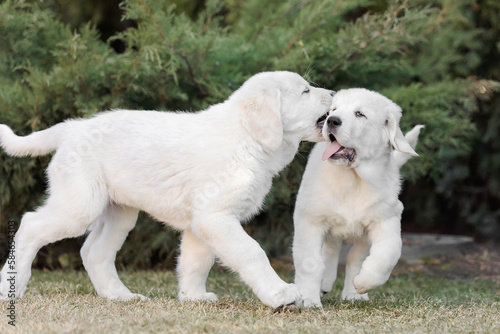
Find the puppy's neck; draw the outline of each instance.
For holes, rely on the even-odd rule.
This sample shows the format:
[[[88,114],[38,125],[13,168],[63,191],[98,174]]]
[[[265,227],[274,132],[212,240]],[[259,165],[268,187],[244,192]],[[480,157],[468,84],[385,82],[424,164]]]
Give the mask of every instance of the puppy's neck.
[[[280,172],[283,168],[283,166],[286,166],[291,163],[297,152],[300,141],[293,138],[289,138],[286,136],[284,136],[283,141],[280,147],[276,150],[271,152],[267,152],[266,155],[267,161],[263,163],[269,167],[273,166],[272,168],[276,174]]]
[[[353,172],[364,182],[375,188],[399,186],[400,182],[400,178],[399,169],[393,159],[392,155],[388,153],[377,158],[363,161],[357,167],[353,168]]]

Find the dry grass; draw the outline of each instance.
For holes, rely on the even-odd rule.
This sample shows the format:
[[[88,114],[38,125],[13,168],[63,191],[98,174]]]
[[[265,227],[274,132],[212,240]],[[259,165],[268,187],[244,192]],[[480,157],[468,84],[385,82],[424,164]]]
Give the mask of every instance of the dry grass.
[[[374,291],[370,302],[343,302],[339,300],[341,284],[337,282],[334,289],[324,300],[324,310],[288,309],[276,311],[263,306],[243,284],[233,275],[217,268],[209,276],[209,287],[219,295],[220,301],[216,303],[182,303],[175,299],[177,284],[173,273],[146,271],[120,273],[123,280],[132,290],[150,296],[151,301],[114,302],[97,297],[85,272],[48,272],[34,271],[26,297],[16,302],[16,329],[8,325],[6,315],[7,302],[2,302],[3,315],[0,322],[0,333],[16,332],[23,333],[232,333],[380,333],[500,333],[500,282],[482,280],[470,281],[453,281],[417,276],[391,278],[386,285]],[[291,270],[280,272],[285,279],[290,280],[292,275]]]

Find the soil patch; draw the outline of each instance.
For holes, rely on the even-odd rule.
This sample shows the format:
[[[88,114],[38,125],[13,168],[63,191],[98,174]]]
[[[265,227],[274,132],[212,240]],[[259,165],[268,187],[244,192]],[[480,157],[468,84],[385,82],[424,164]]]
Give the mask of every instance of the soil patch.
[[[480,244],[463,252],[457,252],[449,254],[437,255],[421,259],[401,261],[392,273],[396,276],[406,275],[410,273],[417,274],[422,274],[429,277],[441,277],[449,279],[486,279],[500,281],[500,246],[492,244]]]

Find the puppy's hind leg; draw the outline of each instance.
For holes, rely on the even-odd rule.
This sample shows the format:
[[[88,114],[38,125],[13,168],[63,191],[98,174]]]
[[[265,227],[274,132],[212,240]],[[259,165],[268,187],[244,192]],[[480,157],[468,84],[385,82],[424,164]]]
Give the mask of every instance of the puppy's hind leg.
[[[209,301],[217,301],[217,296],[213,293],[206,291],[206,281],[210,270],[213,265],[215,256],[207,244],[194,235],[189,228],[184,231],[182,239],[181,248],[177,270],[179,285],[179,294],[178,298],[181,300],[190,301],[200,300]]]
[[[135,298],[146,300],[147,297],[137,294],[132,293],[120,280],[114,263],[117,251],[120,249],[129,232],[135,225],[138,214],[138,210],[113,204],[109,204],[103,214],[95,220],[93,227],[80,252],[82,257],[83,263],[99,296],[111,299],[120,300],[129,300]]]
[[[354,278],[360,271],[363,262],[368,255],[370,247],[369,241],[363,239],[356,242],[352,247],[348,254],[346,266],[346,273],[343,291],[342,292],[342,300],[369,300],[368,293],[361,294],[357,293],[353,283]]]
[[[76,237],[84,234],[91,223],[104,209],[108,200],[108,195],[104,184],[99,181],[99,174],[91,172],[96,170],[93,166],[85,165],[83,161],[79,161],[73,164],[65,164],[65,155],[58,151],[49,166],[48,172],[50,188],[49,196],[45,204],[34,212],[26,213],[23,217],[19,228],[14,239],[14,248],[11,254],[15,261],[15,266],[6,265],[2,268],[0,287],[0,298],[21,297],[25,292],[31,273],[31,264],[39,249],[45,245],[66,238]]]
[[[0,299],[14,298],[18,298],[22,297],[25,291],[31,275],[31,265],[39,249],[45,245],[66,238],[76,237],[84,234],[92,219],[88,216],[76,214],[61,210],[62,203],[56,203],[49,198],[47,205],[40,208],[35,212],[26,213],[22,219],[20,227],[14,239],[14,248],[9,256],[14,260],[15,264],[12,266],[8,263],[3,267],[1,272],[0,293]]]
[[[321,285],[321,291],[322,295],[324,295],[331,291],[333,285],[337,277],[338,264],[339,260],[342,243],[342,241],[327,235],[323,249],[325,268]]]

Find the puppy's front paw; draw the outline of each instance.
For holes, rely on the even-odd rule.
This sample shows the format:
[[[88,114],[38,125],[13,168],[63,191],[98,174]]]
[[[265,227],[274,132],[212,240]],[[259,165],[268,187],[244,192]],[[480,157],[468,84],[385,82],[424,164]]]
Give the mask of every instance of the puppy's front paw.
[[[378,273],[371,272],[365,271],[367,270],[363,270],[353,279],[353,283],[357,293],[362,295],[370,290],[383,284],[388,280],[390,274],[388,275],[382,275]]]
[[[342,291],[342,300],[349,301],[356,301],[358,300],[363,301],[367,301],[369,300],[368,293],[360,294],[355,291],[351,292]]]
[[[284,287],[272,293],[271,294],[270,298],[266,299],[261,299],[263,303],[271,307],[276,308],[290,305],[298,303],[301,299],[301,295],[297,287],[293,284],[286,284]]]

